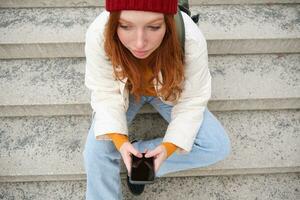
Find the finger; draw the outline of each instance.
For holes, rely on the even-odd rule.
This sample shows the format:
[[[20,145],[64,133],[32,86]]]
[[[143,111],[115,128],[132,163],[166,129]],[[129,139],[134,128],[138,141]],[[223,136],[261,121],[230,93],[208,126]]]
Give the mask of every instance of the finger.
[[[164,161],[163,157],[159,156],[158,155],[157,159],[155,159],[154,163],[155,161],[155,171],[156,173]]]
[[[131,153],[137,157],[142,158],[143,156],[139,151],[135,149],[133,145],[131,145],[129,149],[130,153]]]
[[[159,166],[159,160],[157,159],[155,159],[154,164],[155,173],[157,173]]]
[[[154,150],[147,152],[148,153],[144,156],[147,158],[152,157],[154,157],[161,152],[160,151],[158,148],[155,148]]]
[[[125,156],[123,160],[125,165],[127,169],[128,172],[130,170],[130,166],[128,165],[130,165],[130,161],[128,157],[129,156]]]
[[[157,157],[154,162],[155,162],[155,171],[157,171],[158,167],[160,162],[159,157]]]
[[[130,155],[126,155],[128,156],[125,156],[124,161],[124,163],[127,169],[129,176],[131,172],[131,159]]]

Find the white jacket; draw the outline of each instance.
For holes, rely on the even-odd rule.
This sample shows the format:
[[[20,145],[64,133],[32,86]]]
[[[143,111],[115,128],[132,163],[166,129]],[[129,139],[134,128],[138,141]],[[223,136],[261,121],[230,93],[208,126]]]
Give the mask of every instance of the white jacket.
[[[185,26],[185,61],[186,63],[184,72],[186,81],[185,81],[182,94],[176,103],[171,102],[167,102],[161,99],[165,103],[174,106],[171,115],[171,119],[164,137],[163,142],[170,142],[179,147],[177,153],[187,153],[191,151],[196,136],[203,120],[203,114],[211,95],[211,76],[208,67],[208,60],[207,43],[202,33],[197,26],[188,15],[182,12]],[[94,133],[97,139],[111,139],[105,134],[110,133],[120,133],[128,135],[128,130],[126,118],[126,113],[129,103],[129,91],[125,88],[126,78],[122,82],[115,79],[112,66],[105,54],[103,46],[104,42],[103,36],[104,28],[109,16],[109,12],[103,11],[92,23],[87,30],[85,47],[86,61],[85,84],[87,88],[91,90],[91,105],[95,115]],[[155,88],[157,92],[161,85]],[[160,72],[159,80],[162,77]]]

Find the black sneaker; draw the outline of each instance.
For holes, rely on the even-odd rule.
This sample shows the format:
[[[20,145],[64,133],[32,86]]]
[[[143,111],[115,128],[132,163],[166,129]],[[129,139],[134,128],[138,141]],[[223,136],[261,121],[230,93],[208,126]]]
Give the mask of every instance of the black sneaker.
[[[132,194],[137,196],[143,193],[145,186],[145,184],[133,184],[129,182],[129,177],[127,174],[127,184],[129,189]]]
[[[129,182],[129,177],[127,174],[127,184],[129,189],[132,194],[137,196],[143,193],[145,186],[145,184],[133,184]],[[132,143],[137,142],[137,140],[133,140],[133,141],[130,142]]]

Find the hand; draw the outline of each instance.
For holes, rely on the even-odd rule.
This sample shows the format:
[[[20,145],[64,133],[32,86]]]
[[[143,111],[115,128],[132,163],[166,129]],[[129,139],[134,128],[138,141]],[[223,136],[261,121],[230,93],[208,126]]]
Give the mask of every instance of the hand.
[[[131,176],[131,165],[132,161],[131,154],[135,155],[137,157],[142,158],[143,156],[139,151],[135,149],[133,145],[129,142],[124,142],[120,148],[119,153],[120,151],[123,160],[128,172],[128,176]]]
[[[167,151],[165,147],[166,146],[160,145],[158,146],[153,150],[148,150],[146,154],[145,155],[146,158],[153,157],[154,157],[154,162],[155,172],[156,174],[161,165],[167,158]]]

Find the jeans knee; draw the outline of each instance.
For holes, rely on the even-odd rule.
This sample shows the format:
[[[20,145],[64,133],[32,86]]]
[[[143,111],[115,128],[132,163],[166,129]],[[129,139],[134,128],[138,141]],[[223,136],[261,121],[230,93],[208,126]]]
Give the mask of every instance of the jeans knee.
[[[231,152],[231,143],[228,135],[225,130],[223,133],[223,138],[222,136],[219,140],[218,149],[220,150],[218,150],[220,155],[222,159],[225,159]]]
[[[217,160],[222,160],[226,158],[230,153],[231,151],[231,147],[230,140],[226,132],[222,130],[222,132],[218,132],[217,136],[205,139],[204,141],[202,140],[195,142],[196,147],[202,149],[206,149],[206,151],[210,152],[212,157],[213,157]]]
[[[98,165],[98,166],[105,163],[105,161],[118,160],[120,159],[120,155],[111,140],[97,140],[94,138],[89,138],[89,136],[85,145],[83,153],[84,161],[86,168],[89,168],[89,166]]]

